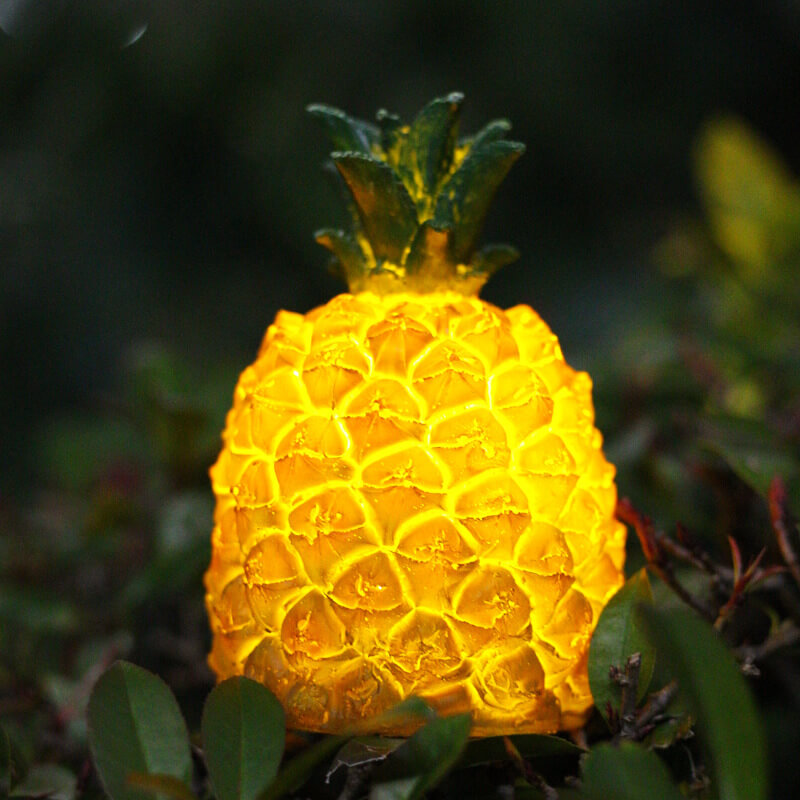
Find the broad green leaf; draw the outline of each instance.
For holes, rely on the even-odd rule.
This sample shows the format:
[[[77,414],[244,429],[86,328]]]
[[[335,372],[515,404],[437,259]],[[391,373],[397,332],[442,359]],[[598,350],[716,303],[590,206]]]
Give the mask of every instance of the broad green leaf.
[[[191,779],[192,765],[187,729],[176,700],[167,686],[160,678],[135,665],[120,660],[102,675],[92,691],[87,712],[90,747],[98,773],[111,800],[140,800],[151,795],[129,786],[128,775],[133,772],[170,776],[187,783]]]
[[[601,615],[591,641],[588,664],[588,671],[591,690],[597,708],[608,723],[608,707],[618,711],[622,697],[622,687],[610,677],[610,668],[615,667],[624,670],[628,657],[638,652],[642,656],[637,694],[637,701],[644,697],[651,680],[655,663],[655,650],[640,621],[639,605],[652,603],[652,592],[645,568],[632,576],[607,604]]]
[[[549,761],[558,758],[570,757],[575,758],[585,752],[582,748],[570,741],[557,736],[534,734],[508,736],[522,757],[535,762],[538,758]],[[466,766],[474,766],[487,763],[510,760],[504,741],[504,737],[488,737],[470,740],[466,746],[460,763]]]
[[[453,228],[453,258],[458,263],[469,263],[489,207],[498,187],[514,163],[525,150],[521,143],[499,140],[472,147],[458,168],[443,186],[436,205],[434,220],[439,224]]]
[[[315,768],[320,764],[334,755],[352,736],[348,734],[326,736],[293,758],[281,769],[273,783],[263,792],[259,796],[259,800],[276,800],[301,788],[311,776]]]
[[[648,798],[663,800],[682,800],[683,796],[671,779],[668,770],[659,757],[642,746],[631,742],[623,742],[617,747],[605,742],[593,748],[584,761],[581,797],[594,800],[641,800]]]
[[[76,793],[77,778],[70,770],[55,764],[43,764],[33,766],[22,780],[13,787],[8,796],[12,798],[48,798],[48,800],[74,800]]]
[[[665,666],[673,673],[696,719],[696,727],[711,765],[713,789],[718,800],[763,800],[767,795],[767,779],[764,734],[754,701],[736,662],[717,636],[712,627],[693,614],[682,610],[664,611],[643,606],[642,613],[649,633]]]
[[[187,784],[172,776],[133,772],[128,775],[128,784],[132,787],[159,797],[171,798],[171,800],[197,800]]]
[[[387,800],[391,799],[416,800],[438,784],[460,757],[466,745],[471,725],[470,714],[461,714],[451,717],[434,719],[411,736],[406,743],[396,750],[376,772],[369,800]]]
[[[220,683],[210,694],[204,706],[201,729],[207,769],[218,800],[253,800],[268,787],[277,774],[285,745],[285,715],[281,704],[266,687],[246,677],[237,676]]]
[[[435,99],[426,105],[419,113],[410,127],[403,149],[403,159],[407,167],[419,174],[422,180],[422,189],[429,197],[434,194],[441,179],[450,169],[457,137],[457,127],[463,95],[459,93],[453,93],[445,97]]]
[[[322,104],[312,104],[306,107],[307,112],[320,121],[335,151],[356,152],[369,155],[373,144],[377,141],[379,134],[377,127],[371,124],[351,117],[341,110]]]
[[[350,191],[357,208],[363,229],[377,259],[399,264],[404,250],[411,240],[418,225],[416,208],[406,189],[387,164],[367,156],[354,153],[333,153],[332,158]]]

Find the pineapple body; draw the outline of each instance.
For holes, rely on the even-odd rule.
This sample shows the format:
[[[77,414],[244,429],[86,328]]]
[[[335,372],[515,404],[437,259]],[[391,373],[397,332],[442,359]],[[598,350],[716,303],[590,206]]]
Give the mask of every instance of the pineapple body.
[[[332,733],[377,716],[410,695],[421,696],[443,714],[471,711],[474,735],[556,731],[581,726],[592,703],[586,668],[589,640],[602,607],[623,582],[625,528],[615,520],[614,468],[604,458],[594,421],[590,377],[566,365],[555,335],[529,306],[503,309],[453,290],[428,293],[343,294],[305,315],[281,311],[267,332],[256,361],[242,373],[226,424],[223,450],[211,472],[216,504],[212,562],[204,578],[214,642],[209,662],[220,679],[241,673],[266,684],[284,705],[290,727]],[[409,730],[378,722],[374,732],[405,733]]]

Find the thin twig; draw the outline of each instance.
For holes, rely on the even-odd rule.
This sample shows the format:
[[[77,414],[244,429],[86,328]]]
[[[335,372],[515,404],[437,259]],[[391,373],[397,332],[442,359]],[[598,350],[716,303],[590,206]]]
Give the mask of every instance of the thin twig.
[[[635,739],[637,735],[636,707],[642,658],[641,653],[637,652],[628,657],[625,667],[624,680],[620,681],[622,689],[622,694],[620,708],[620,726],[619,737],[625,739]]]
[[[673,680],[657,692],[652,693],[649,697],[646,703],[639,713],[636,722],[640,731],[643,729],[663,714],[676,695],[678,690],[677,682]]]
[[[784,620],[764,641],[757,645],[744,645],[736,649],[735,653],[742,662],[752,664],[762,660],[776,651],[800,642],[800,629],[791,620]]]
[[[790,527],[788,519],[788,510],[786,504],[786,488],[781,478],[776,475],[770,485],[768,495],[771,520],[782,555],[796,583],[800,586],[800,561],[790,541]]]
[[[677,523],[676,530],[677,542],[666,536],[659,537],[659,544],[672,556],[683,561],[712,576],[717,576],[719,571],[719,565],[715,564],[704,550],[692,541],[687,530],[683,524]]]
[[[693,595],[676,579],[670,565],[662,565],[647,565],[676,595],[708,621],[713,623],[716,618],[716,614],[702,601]]]

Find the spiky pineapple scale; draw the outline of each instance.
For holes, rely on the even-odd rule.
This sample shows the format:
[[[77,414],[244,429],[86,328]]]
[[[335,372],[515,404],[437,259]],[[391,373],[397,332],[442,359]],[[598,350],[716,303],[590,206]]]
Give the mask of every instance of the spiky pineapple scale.
[[[521,305],[506,311],[457,292],[376,294],[343,294],[305,316],[282,311],[268,331],[256,362],[241,375],[224,434],[224,447],[211,475],[217,499],[212,562],[206,576],[207,602],[214,635],[211,664],[221,678],[242,673],[267,684],[285,706],[290,726],[328,732],[378,714],[411,694],[423,696],[444,713],[472,710],[474,735],[552,731],[579,725],[592,703],[585,666],[589,640],[600,610],[623,580],[624,528],[614,520],[614,470],[601,453],[601,436],[594,427],[590,378],[565,364],[556,337],[532,309]]]

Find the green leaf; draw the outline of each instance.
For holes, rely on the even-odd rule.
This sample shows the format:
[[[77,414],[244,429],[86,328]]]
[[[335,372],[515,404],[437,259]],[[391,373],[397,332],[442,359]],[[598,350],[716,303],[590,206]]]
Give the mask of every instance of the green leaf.
[[[435,99],[426,105],[419,113],[411,125],[403,147],[405,164],[421,176],[424,192],[429,196],[433,196],[443,176],[447,174],[452,163],[457,136],[457,127],[463,95],[459,93],[453,93],[445,97]]]
[[[607,604],[601,615],[591,641],[588,664],[590,686],[595,704],[608,723],[608,707],[619,711],[622,695],[621,686],[610,677],[610,668],[617,667],[624,670],[628,657],[638,652],[642,656],[637,694],[637,701],[644,697],[651,680],[655,663],[655,650],[641,622],[639,607],[643,604],[652,604],[653,597],[646,570],[643,568],[632,576]]]
[[[77,780],[75,775],[67,769],[55,764],[41,764],[32,767],[22,781],[17,784],[7,796],[11,798],[48,798],[48,800],[75,800]]]
[[[4,796],[27,773],[28,767],[27,760],[15,741],[4,728],[0,725],[0,797]]]
[[[344,735],[326,736],[315,743],[290,760],[278,774],[274,782],[259,796],[259,800],[276,800],[301,788],[311,776],[314,769],[321,763],[328,759],[352,737],[349,733]]]
[[[780,442],[764,424],[756,421],[714,414],[701,420],[698,444],[722,459],[744,483],[766,498],[772,480],[777,474],[790,481],[798,476],[798,464],[784,444]]]
[[[695,169],[710,223],[717,242],[723,250],[744,268],[745,276],[762,284],[770,282],[777,261],[800,242],[800,195],[795,182],[778,155],[747,126],[738,120],[729,118],[714,121],[705,128],[697,143]]]
[[[366,265],[364,255],[355,238],[350,234],[342,230],[327,228],[316,231],[314,235],[315,240],[333,254],[340,267],[340,276],[346,279],[354,275],[366,273]]]
[[[286,764],[270,787],[262,793],[259,800],[274,800],[287,794],[298,790],[310,777],[315,768],[321,763],[329,758],[358,734],[358,727],[350,732],[334,736],[326,736],[300,753]],[[366,721],[363,726],[377,729],[390,725],[403,726],[407,724],[436,718],[432,709],[422,699],[412,696],[375,718]]]
[[[383,150],[388,162],[394,167],[398,167],[399,151],[402,140],[401,132],[403,129],[402,123],[398,115],[385,109],[379,109],[376,115],[380,133],[379,136],[381,149]]]
[[[508,737],[522,757],[531,761],[541,760],[550,761],[557,758],[575,758],[585,752],[582,748],[570,741],[557,736],[537,734],[527,734]],[[460,763],[466,766],[473,766],[500,761],[508,761],[510,758],[504,741],[505,737],[489,737],[470,740],[466,746]]]
[[[391,799],[416,800],[435,787],[459,759],[466,745],[471,725],[470,714],[461,714],[450,717],[434,719],[411,736],[406,743],[395,751],[377,772],[369,800],[385,800]]]
[[[519,252],[515,247],[505,244],[492,244],[484,247],[475,254],[471,261],[472,271],[490,276],[503,267],[515,261],[519,258]]]
[[[447,273],[446,265],[449,261],[450,230],[446,227],[441,227],[429,219],[420,226],[412,242],[405,264],[408,275],[423,273],[432,276],[438,272]]]
[[[356,767],[385,760],[392,752],[405,743],[406,739],[375,736],[366,736],[350,740],[339,750],[326,775],[326,781],[329,781],[335,772],[342,767]]]
[[[178,595],[191,586],[196,586],[208,563],[210,544],[207,539],[199,539],[188,544],[184,549],[159,556],[152,560],[139,572],[131,580],[116,596],[115,601],[121,611],[129,611],[137,608],[144,604]]]
[[[132,787],[157,796],[170,798],[174,800],[197,800],[187,784],[172,776],[133,772],[128,775],[128,784]]]
[[[502,139],[511,129],[511,123],[505,119],[497,119],[490,122],[475,135],[464,140],[463,144],[472,147],[479,147],[488,143]]]
[[[332,158],[350,191],[357,208],[363,229],[377,259],[400,264],[403,252],[417,229],[418,225],[416,208],[406,189],[388,164],[358,153],[333,153]]]
[[[649,733],[643,741],[649,747],[655,749],[664,749],[670,747],[678,741],[693,736],[691,715],[685,714],[679,714],[660,723]]]
[[[167,686],[160,678],[135,665],[120,660],[102,675],[92,691],[87,712],[91,750],[98,773],[111,800],[140,800],[151,795],[129,786],[128,775],[133,772],[171,776],[188,783],[193,772],[187,729],[176,700]]]
[[[606,743],[593,747],[583,764],[583,783],[581,796],[591,800],[640,800],[647,798],[657,798],[661,800],[682,800],[683,796],[671,779],[668,770],[658,756],[640,745],[629,742],[622,742],[619,747]]]
[[[343,151],[358,152],[367,155],[371,153],[372,145],[378,141],[379,131],[377,127],[367,122],[355,119],[338,109],[322,104],[312,104],[306,107],[307,112],[320,121],[335,151]]]
[[[453,257],[456,263],[469,263],[483,225],[484,219],[496,191],[513,164],[525,150],[521,143],[505,141],[493,141],[472,147],[456,171],[443,186],[437,202],[434,217],[438,224],[453,227]]]
[[[206,764],[218,800],[252,800],[268,787],[277,774],[285,745],[285,715],[281,704],[266,687],[246,677],[237,676],[220,683],[210,694],[205,704],[201,725]]]
[[[4,586],[0,586],[0,623],[22,627],[36,633],[47,634],[68,634],[73,633],[80,628],[81,620],[78,608],[70,601],[43,588],[35,587],[17,587],[9,582]]]
[[[712,782],[718,800],[764,800],[767,795],[767,780],[764,734],[754,701],[736,662],[717,636],[712,627],[693,614],[682,610],[665,611],[644,607],[642,613],[650,635],[656,645],[660,658],[675,677],[697,720],[696,728],[711,765]]]

